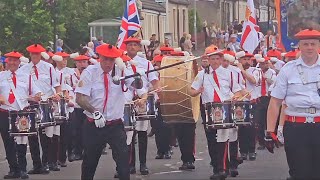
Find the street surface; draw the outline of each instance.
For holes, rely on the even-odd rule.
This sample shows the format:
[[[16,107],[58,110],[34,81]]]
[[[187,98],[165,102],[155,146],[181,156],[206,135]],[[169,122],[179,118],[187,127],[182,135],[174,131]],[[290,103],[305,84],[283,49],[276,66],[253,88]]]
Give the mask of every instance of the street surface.
[[[212,169],[209,164],[210,160],[208,153],[206,138],[203,131],[203,127],[199,122],[196,131],[196,160],[195,164],[196,168],[194,171],[180,171],[179,166],[181,165],[179,148],[174,148],[174,153],[171,160],[155,160],[156,152],[156,147],[154,137],[149,138],[147,164],[151,173],[147,176],[141,176],[139,171],[138,156],[137,159],[137,174],[131,176],[131,179],[141,180],[146,179],[158,180],[161,179],[187,179],[191,180],[202,179],[209,179],[210,175],[212,175]],[[288,167],[287,167],[285,154],[283,148],[276,149],[275,154],[270,154],[267,150],[257,151],[257,161],[246,161],[239,166],[239,176],[235,178],[228,177],[228,179],[239,180],[280,180],[285,179],[288,175]],[[48,175],[30,175],[30,179],[69,179],[67,180],[76,179],[80,179],[80,173],[81,161],[71,162],[73,163],[68,162],[68,167],[62,168],[60,172],[52,172]],[[101,157],[96,173],[95,179],[112,179],[115,171],[115,164],[112,158],[110,149],[108,149],[108,154]],[[2,141],[1,139],[0,146],[0,180],[8,171],[7,161],[5,159],[5,153]],[[29,152],[27,156],[28,160],[28,170],[32,168],[32,162],[30,154]]]

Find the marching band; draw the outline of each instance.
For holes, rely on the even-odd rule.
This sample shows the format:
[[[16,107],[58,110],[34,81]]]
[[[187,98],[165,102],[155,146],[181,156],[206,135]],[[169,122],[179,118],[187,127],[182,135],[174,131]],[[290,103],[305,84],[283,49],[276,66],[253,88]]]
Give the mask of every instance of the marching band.
[[[93,179],[103,150],[108,143],[111,147],[113,159],[116,163],[116,171],[115,178],[122,180],[130,180],[130,174],[136,174],[136,138],[138,144],[140,171],[141,175],[149,175],[147,163],[148,131],[150,125],[154,133],[157,147],[156,159],[171,159],[170,142],[173,128],[180,148],[182,165],[178,168],[183,171],[196,169],[195,162],[196,125],[200,115],[202,119],[213,170],[210,179],[221,180],[239,175],[238,166],[246,160],[256,161],[256,143],[260,144],[258,150],[266,149],[272,152],[275,145],[284,142],[289,168],[290,179],[319,179],[320,143],[315,140],[319,132],[319,65],[319,46],[320,32],[309,29],[299,32],[296,36],[299,41],[300,49],[295,49],[285,54],[272,49],[264,56],[258,53],[252,54],[245,51],[236,51],[236,44],[231,44],[226,50],[221,50],[214,46],[207,47],[202,57],[195,57],[185,52],[178,52],[166,45],[160,48],[161,54],[155,56],[151,62],[142,56],[140,52],[147,42],[138,38],[131,37],[124,41],[126,45],[126,51],[121,50],[110,44],[103,44],[95,48],[99,58],[93,59],[83,54],[61,52],[53,53],[45,49],[39,44],[34,44],[27,47],[30,57],[30,61],[20,53],[15,51],[6,54],[6,71],[0,72],[0,128],[10,172],[3,179],[29,178],[29,174],[47,174],[67,166],[67,162],[82,160],[81,171],[81,179]],[[34,168],[28,171],[26,158],[27,144],[29,145]],[[76,68],[67,67],[67,59],[73,59]],[[198,67],[197,61],[202,62]]]

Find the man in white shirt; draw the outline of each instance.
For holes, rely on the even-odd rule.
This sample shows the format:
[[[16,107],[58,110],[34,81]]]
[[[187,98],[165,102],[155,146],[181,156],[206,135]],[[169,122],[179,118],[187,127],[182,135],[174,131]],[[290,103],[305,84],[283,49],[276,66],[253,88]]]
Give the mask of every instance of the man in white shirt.
[[[128,147],[126,144],[126,134],[124,128],[123,122],[125,99],[119,80],[122,73],[121,67],[115,65],[115,61],[123,63],[121,59],[117,59],[121,56],[121,52],[114,46],[107,44],[102,44],[96,50],[100,57],[100,63],[89,66],[82,72],[80,80],[76,89],[76,102],[85,110],[84,112],[88,118],[83,127],[83,138],[84,154],[83,158],[81,179],[93,179],[95,174],[96,168],[98,164],[101,153],[106,143],[110,145],[113,151],[113,155],[116,162],[120,180],[126,180],[130,179],[129,164]],[[132,89],[139,83],[135,83],[133,78],[125,79],[125,85]],[[132,70],[124,68],[124,76],[133,74]],[[139,89],[143,87],[135,87]]]
[[[0,72],[0,129],[1,135],[4,145],[6,151],[6,155],[9,165],[10,170],[8,174],[4,176],[4,179],[11,179],[18,178],[27,179],[28,177],[26,169],[27,163],[26,157],[27,145],[27,136],[15,137],[17,143],[15,147],[14,141],[14,137],[10,136],[9,131],[9,123],[11,123],[9,119],[9,111],[16,112],[22,110],[29,105],[28,100],[31,101],[31,100],[35,101],[39,100],[40,94],[40,90],[35,86],[29,87],[30,81],[31,79],[22,72],[18,70],[20,63],[20,59],[24,57],[18,52],[13,51],[4,55],[8,58],[7,66],[9,71],[4,71]],[[35,121],[35,116],[30,115],[30,120],[32,117],[32,121]],[[10,118],[15,119],[14,112]],[[37,98],[32,98],[32,96],[36,96],[37,94]],[[36,131],[35,127],[31,127],[35,131]],[[24,141],[22,144],[22,140]]]
[[[136,130],[137,130],[138,137],[139,151],[140,171],[142,175],[146,175],[149,174],[149,171],[146,164],[147,146],[148,139],[147,135],[147,131],[149,124],[149,120],[145,121],[138,121]],[[153,70],[154,68],[151,62],[146,59],[141,57],[137,55],[140,50],[141,52],[141,46],[144,42],[139,39],[131,37],[127,39],[123,42],[127,45],[126,47],[128,56],[133,59],[136,63],[136,67],[141,70],[146,71]],[[143,83],[144,89],[148,90],[152,88],[154,89],[158,89],[159,87],[159,81],[157,72],[153,72],[142,76]],[[135,168],[135,162],[132,163],[133,167],[130,168]],[[133,154],[135,157],[135,152],[134,154]]]
[[[272,154],[274,151],[274,146],[278,144],[278,140],[275,134],[275,130],[280,108],[284,100],[287,107],[285,110],[285,123],[283,128],[284,142],[287,161],[289,168],[290,179],[320,179],[320,154],[318,153],[320,150],[320,91],[320,57],[318,53],[320,46],[320,32],[312,29],[307,29],[301,31],[294,36],[299,40],[299,48],[301,51],[301,56],[296,60],[288,62],[280,71],[277,78],[275,87],[271,93],[271,99],[268,109],[266,143],[267,148]]]
[[[260,70],[255,67],[252,67],[253,63],[251,59],[254,55],[247,52],[242,51],[237,53],[236,52],[236,56],[239,60],[239,63],[237,65],[241,72],[242,77],[239,79],[243,79],[240,83],[241,88],[246,90],[246,91],[251,93],[251,97],[244,100],[250,100],[253,107],[252,110],[254,113],[255,105],[259,97],[259,93],[258,95],[256,88],[257,86],[261,81],[261,75]],[[255,160],[256,158],[255,145],[255,137],[256,135],[254,125],[252,124],[251,126],[247,126],[239,127],[239,145],[241,156],[243,160],[247,160],[249,154],[249,160]]]
[[[45,61],[41,60],[46,50],[39,44],[33,44],[26,48],[29,53],[31,58],[31,62],[21,67],[19,71],[20,71],[33,80],[31,86],[38,86],[42,93],[42,99],[47,99],[51,96],[54,101],[58,102],[60,99],[59,93],[61,92],[60,84],[59,83],[57,74],[53,66]],[[29,144],[31,155],[33,162],[33,169],[28,172],[30,174],[48,174],[49,172],[48,160],[49,152],[49,146],[51,139],[50,135],[45,134],[41,133],[43,128],[40,128],[39,133],[40,140],[42,151],[42,163],[40,156],[40,149],[38,136],[29,136]]]
[[[203,104],[212,103],[219,103],[239,97],[241,88],[238,84],[234,84],[234,88],[231,88],[232,80],[231,75],[232,77],[231,71],[226,69],[221,66],[223,54],[221,51],[212,48],[210,49],[207,48],[205,54],[211,54],[208,59],[210,65],[207,73],[204,69],[198,73],[191,87],[190,92],[190,96],[196,96],[201,94],[202,102]],[[211,161],[213,165],[213,174],[209,179],[221,179],[226,177],[226,157],[228,157],[226,147],[227,149],[227,142],[230,138],[229,133],[229,129],[213,129],[209,127],[206,130],[206,134],[208,142],[208,151],[214,151],[209,153],[212,157]],[[227,134],[227,136],[221,135],[223,134]]]
[[[258,150],[262,150],[266,148],[265,147],[264,141],[267,119],[266,120],[267,115],[267,111],[270,99],[269,93],[269,89],[271,85],[275,82],[276,77],[276,73],[273,69],[269,68],[271,61],[270,63],[270,58],[266,57],[264,58],[260,57],[256,58],[256,59],[259,64],[259,68],[261,69],[261,82],[257,88],[257,93],[259,93],[259,100],[257,103],[255,110],[256,114],[255,118],[257,123],[258,123],[258,127],[257,136],[259,144],[259,147],[257,147]]]

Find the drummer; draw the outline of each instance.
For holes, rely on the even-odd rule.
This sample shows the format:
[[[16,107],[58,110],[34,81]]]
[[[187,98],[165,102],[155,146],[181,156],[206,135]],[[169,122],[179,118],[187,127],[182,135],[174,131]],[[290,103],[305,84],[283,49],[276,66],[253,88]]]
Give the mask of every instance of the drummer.
[[[141,50],[141,45],[146,44],[145,40],[141,40],[137,38],[131,37],[123,41],[126,45],[127,53],[130,58],[136,62],[136,67],[144,71],[149,71],[154,69],[154,68],[151,62],[146,59],[141,57],[137,55],[140,50]],[[140,171],[142,175],[147,175],[150,173],[146,164],[147,146],[148,141],[147,132],[149,124],[149,121],[138,121],[136,127],[137,132],[138,136],[139,152],[140,167]],[[152,88],[154,89],[158,89],[159,87],[159,82],[158,75],[156,72],[152,72],[144,75],[142,77],[144,89],[148,90]],[[130,168],[136,168],[134,167],[136,166],[132,167]]]
[[[30,79],[19,69],[20,59],[25,58],[19,52],[14,51],[4,55],[8,58],[7,66],[9,71],[4,71],[0,72],[0,127],[1,136],[3,141],[6,152],[6,157],[8,161],[10,170],[8,174],[4,176],[4,179],[9,179],[18,178],[27,179],[28,175],[26,170],[27,162],[26,158],[27,144],[27,137],[22,136],[20,137],[16,137],[17,145],[14,145],[14,138],[10,136],[9,131],[9,111],[18,111],[22,110],[29,105],[28,101],[40,101],[40,91],[37,86],[33,86],[29,90]],[[34,116],[29,117],[34,119]]]
[[[72,150],[71,149],[71,130],[67,121],[63,123],[55,126],[55,128],[61,129],[53,135],[52,141],[51,162],[49,162],[49,169],[53,171],[59,171],[60,169],[58,165],[58,161],[61,167],[66,167],[66,161],[67,157],[66,154],[68,149],[68,154],[70,154]],[[75,97],[72,86],[76,82],[70,82],[76,79],[71,77],[76,73],[72,68],[67,67],[67,63],[69,56],[71,55],[67,53],[62,51],[54,54],[52,58],[56,65],[55,69],[58,75],[59,79],[59,83],[63,92],[63,97],[65,98],[67,105],[66,109],[68,114],[72,112],[73,112],[74,103]],[[65,118],[69,118],[69,114],[68,116]],[[69,119],[66,120],[69,121]],[[59,108],[61,107],[56,107]]]
[[[147,94],[145,89],[144,88],[140,89],[130,89],[126,87],[124,83],[121,83],[122,89],[123,93],[124,92],[126,103],[133,103],[133,102],[138,106],[142,106],[146,104]],[[131,130],[126,130],[127,139],[127,143],[129,151],[129,157],[130,173],[133,174],[135,173],[135,147],[134,130],[136,129],[129,129]],[[125,52],[121,52],[123,53],[121,57],[121,58],[125,64],[127,69],[132,69],[133,73],[136,73],[142,69],[138,70],[137,69],[136,65],[135,67],[135,62],[128,56],[127,56]],[[119,177],[118,173],[116,173],[114,177],[117,178]],[[128,125],[129,122],[124,122],[125,126]],[[124,69],[122,72],[123,72],[124,75]],[[121,51],[123,50],[118,49]],[[134,101],[132,100],[137,99]]]
[[[120,67],[115,65],[115,61],[123,61],[119,58],[122,54],[113,46],[108,44],[104,44],[97,47],[97,52],[100,57],[100,63],[90,66],[84,70],[82,74],[76,90],[76,99],[78,104],[85,110],[85,114],[88,116],[83,127],[83,136],[84,154],[83,158],[81,179],[93,179],[103,149],[106,142],[110,145],[113,151],[114,159],[116,162],[120,180],[130,180],[128,148],[126,144],[126,136],[122,119],[124,115],[124,111],[125,100],[119,80],[122,73]],[[141,89],[141,82],[136,83],[132,77],[125,80],[125,85],[130,88],[134,88]],[[126,72],[122,75],[131,75],[133,72],[129,69],[124,68]]]
[[[211,48],[206,48],[205,53],[208,57],[209,65],[209,71],[205,72],[204,70],[200,71],[196,77],[191,87],[190,93],[192,97],[201,94],[203,104],[210,103],[220,103],[225,101],[239,98],[241,96],[240,87],[238,84],[235,84],[233,88],[231,88],[232,80],[231,75],[232,77],[231,71],[222,67],[221,64],[223,60],[223,55],[222,51],[209,47]],[[227,175],[227,168],[224,162],[226,161],[228,144],[227,142],[229,139],[233,139],[235,134],[227,129],[212,129],[208,128],[206,132],[208,142],[208,150],[214,152],[210,152],[212,156],[211,161],[213,165],[213,174],[209,179],[224,179]],[[234,96],[229,96],[234,92]]]
[[[25,49],[30,53],[31,61],[30,63],[21,67],[20,69],[27,77],[32,79],[34,83],[31,83],[30,86],[38,86],[43,94],[42,95],[42,100],[47,100],[45,99],[51,98],[57,102],[61,99],[59,93],[61,92],[60,83],[59,85],[58,77],[54,68],[52,65],[42,60],[43,56],[49,56],[45,52],[46,50],[39,44],[32,44]],[[46,134],[41,133],[43,129],[41,127],[39,130],[39,134],[42,151],[42,162],[40,156],[40,152],[39,141],[38,136],[29,136],[29,144],[31,155],[33,162],[33,169],[28,172],[28,174],[47,174],[50,172],[48,162],[50,138],[52,134],[49,128],[45,128]]]
[[[244,99],[245,100],[250,100],[252,105],[253,105],[253,112],[255,108],[255,106],[259,97],[258,92],[256,87],[261,81],[261,73],[259,69],[255,67],[251,67],[253,66],[253,62],[251,59],[254,55],[247,52],[241,51],[237,53],[236,54],[237,59],[238,57],[239,62],[237,66],[241,71],[240,84],[241,88],[251,93],[251,96]],[[239,127],[239,145],[241,157],[243,160],[247,160],[249,155],[249,160],[250,160],[254,161],[256,158],[256,154],[255,149],[256,145],[255,136],[255,127],[256,126],[252,125],[251,126],[247,126]]]
[[[71,137],[72,139],[72,152],[68,154],[68,158],[69,162],[80,160],[81,160],[83,155],[82,136],[82,128],[83,124],[86,120],[86,114],[85,116],[84,111],[76,102],[71,122],[71,128],[73,132]],[[74,90],[76,88],[79,82],[80,76],[82,74],[83,70],[87,68],[89,64],[90,57],[84,55],[80,55],[77,57],[72,57],[76,66],[76,68],[72,69],[76,72],[71,76],[71,86]]]

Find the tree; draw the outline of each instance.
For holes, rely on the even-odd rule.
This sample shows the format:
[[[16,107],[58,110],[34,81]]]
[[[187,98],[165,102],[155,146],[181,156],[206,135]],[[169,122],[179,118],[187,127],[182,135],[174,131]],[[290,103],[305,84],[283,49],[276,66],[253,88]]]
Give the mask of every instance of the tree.
[[[194,17],[194,13],[195,13],[194,9],[190,9],[188,15],[189,13],[189,28],[190,34],[193,34],[194,32],[194,21],[195,21]],[[197,28],[197,32],[201,32],[202,28],[201,22],[198,14],[196,10]]]

